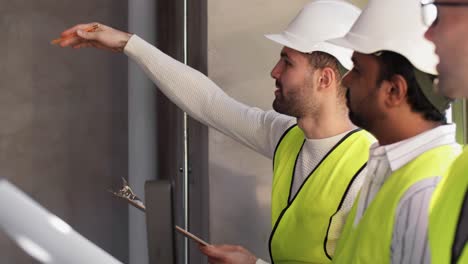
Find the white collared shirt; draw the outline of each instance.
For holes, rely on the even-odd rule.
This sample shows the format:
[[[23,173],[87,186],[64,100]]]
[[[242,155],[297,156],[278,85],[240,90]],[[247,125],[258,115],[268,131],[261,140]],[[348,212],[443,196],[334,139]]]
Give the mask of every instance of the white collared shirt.
[[[390,145],[382,146],[375,142],[371,147],[368,165],[368,173],[360,194],[354,226],[358,224],[367,209],[386,180],[396,171],[425,152],[437,147],[445,145],[452,145],[461,152],[461,147],[456,144],[455,136],[456,130],[455,124],[450,124],[437,127],[413,137]],[[428,208],[433,191],[440,179],[441,175],[435,175],[431,178],[422,180],[410,187],[401,200],[398,206],[395,214],[396,218],[392,240],[392,263],[430,263],[428,243],[427,242]]]

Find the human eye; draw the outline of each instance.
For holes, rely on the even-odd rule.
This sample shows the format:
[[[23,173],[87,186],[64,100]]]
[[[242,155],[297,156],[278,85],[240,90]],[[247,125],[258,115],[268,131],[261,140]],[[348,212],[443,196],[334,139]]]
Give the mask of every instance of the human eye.
[[[292,62],[287,58],[284,58],[284,62],[286,66],[292,66]]]

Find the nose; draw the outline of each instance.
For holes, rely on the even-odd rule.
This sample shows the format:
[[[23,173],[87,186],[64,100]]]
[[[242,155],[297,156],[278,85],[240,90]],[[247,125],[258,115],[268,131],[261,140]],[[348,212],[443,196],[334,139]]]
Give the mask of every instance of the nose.
[[[282,70],[281,69],[281,61],[282,60],[278,61],[276,65],[272,69],[270,74],[272,78],[276,80],[279,79]]]
[[[434,34],[434,30],[435,26],[433,23],[431,26],[429,26],[424,35],[424,37],[428,40],[433,42],[434,38],[433,39]]]

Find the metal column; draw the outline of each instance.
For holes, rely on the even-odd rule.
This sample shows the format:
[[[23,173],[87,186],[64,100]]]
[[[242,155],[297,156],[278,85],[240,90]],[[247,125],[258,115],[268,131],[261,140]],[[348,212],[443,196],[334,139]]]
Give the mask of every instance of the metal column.
[[[156,133],[156,115],[155,104],[156,90],[153,84],[135,63],[129,61],[128,74],[128,101],[129,143],[129,182],[133,189],[144,200],[144,182],[156,178],[156,151],[155,147]],[[133,0],[128,2],[128,30],[138,35],[151,43],[155,42],[155,0]],[[129,211],[129,264],[143,264],[148,263],[148,256],[145,214],[130,206]]]

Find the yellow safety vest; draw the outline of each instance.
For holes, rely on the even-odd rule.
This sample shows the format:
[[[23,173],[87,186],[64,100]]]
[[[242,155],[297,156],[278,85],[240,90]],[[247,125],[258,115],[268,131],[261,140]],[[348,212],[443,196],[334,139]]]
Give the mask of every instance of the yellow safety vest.
[[[468,148],[466,148],[462,155],[454,162],[450,169],[448,174],[438,186],[433,196],[431,205],[432,209],[429,224],[429,238],[431,250],[431,255],[432,263],[457,263],[468,264],[468,246],[465,245],[463,252],[460,256],[453,256],[452,251],[454,244],[455,236],[458,224],[463,201],[464,201],[468,186]]]
[[[399,203],[402,197],[411,186],[424,179],[440,175],[444,175],[448,168],[458,155],[458,150],[452,146],[442,146],[429,150],[393,173],[383,185],[373,200],[356,227],[354,224],[359,199],[356,200],[346,222],[346,224],[336,250],[333,263],[351,263],[355,264],[360,263],[364,264],[373,263],[385,264],[390,263],[391,257],[391,246],[396,210]]]
[[[297,159],[305,141],[304,133],[299,127],[293,126],[284,135],[278,144],[274,157],[274,174],[272,192],[272,224],[273,228],[269,243],[271,260],[275,263],[329,263],[335,245],[344,223],[335,223],[342,218],[336,214],[339,210],[349,187],[359,172],[364,168],[368,158],[370,145],[376,140],[368,133],[359,129],[349,133],[327,154],[306,179],[293,199],[289,202],[291,193],[294,171]]]

